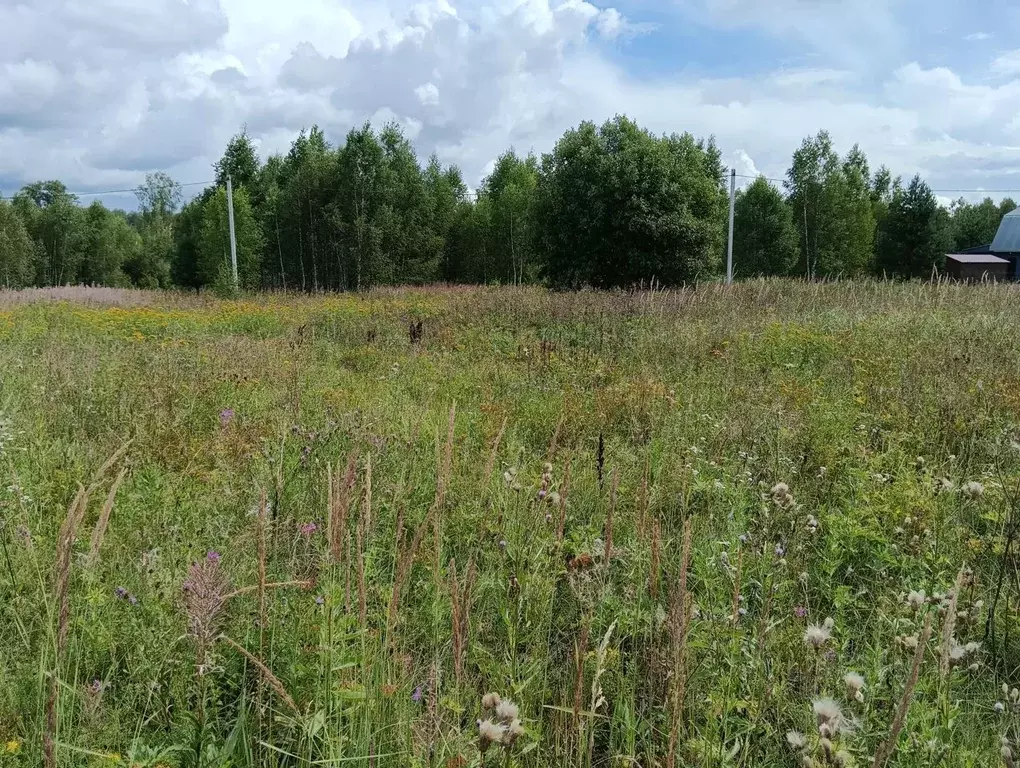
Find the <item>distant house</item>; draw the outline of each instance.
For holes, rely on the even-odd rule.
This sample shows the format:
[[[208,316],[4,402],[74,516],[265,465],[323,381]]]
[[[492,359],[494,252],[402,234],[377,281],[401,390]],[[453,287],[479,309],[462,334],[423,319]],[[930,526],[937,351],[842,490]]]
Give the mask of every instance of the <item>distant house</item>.
[[[965,253],[963,254],[947,254],[946,259],[945,271],[947,276],[953,279],[964,281],[979,281],[985,279],[1000,281],[1011,279],[1013,266],[1007,259],[989,254],[981,254]]]
[[[1020,207],[1003,217],[993,243],[966,249],[946,256],[946,275],[952,278],[963,280],[978,280],[985,278],[1000,280],[1020,280]]]

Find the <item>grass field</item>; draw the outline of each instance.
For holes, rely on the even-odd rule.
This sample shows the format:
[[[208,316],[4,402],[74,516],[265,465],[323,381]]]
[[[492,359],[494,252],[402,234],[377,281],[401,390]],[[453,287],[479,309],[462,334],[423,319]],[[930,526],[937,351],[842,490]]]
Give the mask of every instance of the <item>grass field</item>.
[[[1020,738],[1017,505],[1020,482],[1020,293],[1012,286],[764,282],[666,293],[554,294],[537,289],[424,289],[326,297],[255,297],[241,301],[113,291],[0,294],[0,720],[0,767],[13,766],[575,766],[1012,766],[1010,741]]]

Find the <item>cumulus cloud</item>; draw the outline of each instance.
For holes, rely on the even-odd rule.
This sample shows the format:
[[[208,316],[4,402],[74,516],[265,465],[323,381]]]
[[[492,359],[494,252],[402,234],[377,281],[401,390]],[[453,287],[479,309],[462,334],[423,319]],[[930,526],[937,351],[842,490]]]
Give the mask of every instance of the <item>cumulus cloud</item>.
[[[318,123],[333,142],[365,120],[398,122],[424,155],[436,150],[444,161],[460,164],[473,187],[506,147],[545,152],[565,129],[586,118],[600,121],[624,112],[656,132],[685,131],[716,136],[727,162],[748,175],[783,176],[791,154],[804,136],[828,127],[842,152],[858,141],[874,165],[885,163],[898,173],[922,172],[939,188],[1020,185],[1020,52],[967,50],[976,69],[913,49],[905,7],[920,0],[773,0],[678,0],[652,24],[641,17],[642,4],[620,0],[618,8],[596,0],[242,0],[42,0],[34,4],[0,3],[0,183],[5,192],[38,178],[61,178],[74,188],[132,186],[149,170],[167,170],[182,181],[206,180],[227,139],[244,124],[264,154],[285,150],[299,130]],[[675,31],[693,24],[707,37],[738,33],[763,42],[762,51],[747,49],[742,67],[728,60],[724,73],[713,74],[715,62],[673,44]]]

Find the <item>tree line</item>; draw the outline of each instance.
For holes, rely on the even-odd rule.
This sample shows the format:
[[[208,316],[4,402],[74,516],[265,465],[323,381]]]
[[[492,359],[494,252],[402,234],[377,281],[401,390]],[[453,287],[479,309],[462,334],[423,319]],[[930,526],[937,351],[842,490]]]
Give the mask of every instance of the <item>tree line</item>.
[[[655,135],[622,116],[598,126],[588,121],[566,132],[547,155],[503,153],[475,193],[470,193],[457,166],[444,166],[435,155],[423,164],[399,128],[389,124],[377,132],[368,124],[352,131],[335,147],[317,127],[300,134],[286,153],[262,161],[246,131],[233,136],[215,167],[215,183],[184,205],[180,186],[164,173],[149,174],[137,191],[137,211],[110,210],[98,201],[83,207],[59,180],[29,184],[8,200],[0,199],[0,281],[7,288],[82,283],[121,286],[231,289],[226,179],[232,180],[239,282],[244,289],[357,290],[373,286],[443,281],[469,283],[546,283],[555,287],[616,287],[654,280],[667,286],[718,276],[724,271],[728,199],[726,170],[715,142],[686,134]],[[825,131],[803,141],[781,186],[761,176],[738,193],[735,205],[734,265],[737,276],[781,275],[925,277],[943,264],[945,253],[991,242],[1003,214],[1015,208],[1013,201],[956,202],[947,210],[919,176],[905,183],[883,166],[872,173],[865,154],[856,146],[840,158]]]

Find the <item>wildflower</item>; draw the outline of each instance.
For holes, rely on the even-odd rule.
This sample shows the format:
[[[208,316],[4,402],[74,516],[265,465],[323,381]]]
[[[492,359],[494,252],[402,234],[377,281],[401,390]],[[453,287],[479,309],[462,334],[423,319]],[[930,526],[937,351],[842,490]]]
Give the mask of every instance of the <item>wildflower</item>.
[[[557,506],[560,504],[561,498],[557,492],[553,491],[548,493],[546,500],[550,505]]]
[[[747,613],[747,609],[743,607],[740,607],[737,612],[739,616],[744,617]]]
[[[963,493],[970,499],[975,500],[981,497],[985,490],[983,485],[976,481],[970,481],[962,487]]]
[[[484,695],[482,699],[482,708],[486,710],[491,709],[495,709],[501,702],[501,698],[498,693],[492,692]]]
[[[793,730],[786,732],[786,739],[788,743],[793,749],[798,750],[803,749],[806,744],[806,740],[803,734]]]
[[[18,752],[20,748],[20,741],[16,740],[8,740],[5,745],[5,750],[7,754],[14,754]]]
[[[118,586],[115,590],[115,596],[119,599],[126,599],[129,595],[128,590],[122,586]]]
[[[506,722],[512,721],[518,717],[519,711],[516,704],[509,700],[502,700],[497,705],[495,711],[496,717],[500,720]]]
[[[300,526],[299,531],[301,534],[307,538],[314,534],[318,528],[317,524],[314,522],[309,522]]]
[[[1001,701],[997,701],[994,705],[994,712],[1002,714],[1005,710],[1005,705]]]
[[[498,543],[500,550],[505,551],[507,547],[508,543],[505,539],[501,539]]]
[[[221,559],[221,555],[216,551],[209,551],[206,556],[208,561],[215,563],[218,563]]]
[[[750,536],[746,533],[742,534],[738,537],[738,538],[741,544],[746,544],[749,540]]]
[[[850,754],[844,750],[839,750],[835,755],[833,759],[837,768],[844,768],[850,764],[851,758]]]
[[[508,747],[512,746],[515,741],[522,735],[524,734],[524,727],[519,719],[514,718],[507,727],[504,736],[504,744]]]
[[[862,690],[865,684],[865,680],[860,674],[851,671],[846,674],[843,679],[845,684],[852,695],[855,695]]]
[[[817,651],[831,639],[831,629],[823,625],[809,625],[805,631],[803,637],[804,643]]]
[[[823,623],[823,625],[826,629],[831,631],[834,627],[835,621],[830,617],[826,617]]]
[[[411,695],[411,700],[415,703],[419,703],[421,700],[423,695],[421,686],[419,684],[414,690]]]
[[[778,508],[785,509],[794,506],[795,502],[790,492],[789,486],[785,483],[780,482],[773,486],[770,493],[773,502]]]
[[[487,719],[478,721],[479,741],[479,745],[480,751],[484,753],[492,743],[498,743],[502,742],[505,731],[505,727],[497,724],[491,720]]]
[[[128,595],[127,599],[129,603],[129,604],[134,605],[133,606],[138,604],[138,598],[133,595]]]
[[[831,735],[835,736],[844,722],[842,711],[838,703],[834,700],[830,698],[820,698],[813,701],[812,706],[819,727],[825,725]]]
[[[801,618],[801,619],[806,617],[808,612],[807,608],[803,606],[798,606],[794,608],[794,614],[797,618]]]
[[[904,649],[910,651],[914,650],[918,647],[919,640],[917,635],[903,635],[897,637],[897,640]]]
[[[916,610],[923,606],[926,600],[926,596],[924,590],[916,591],[911,590],[908,594],[906,600],[907,604],[914,610]]]
[[[234,409],[228,407],[221,411],[219,417],[221,427],[224,428],[228,426],[233,419],[235,415]]]
[[[325,601],[324,597],[321,595],[317,596],[316,595],[315,601],[316,605],[320,606],[324,605]]]
[[[778,557],[782,558],[785,553],[785,549],[780,544],[776,544],[774,548],[774,554]]]

